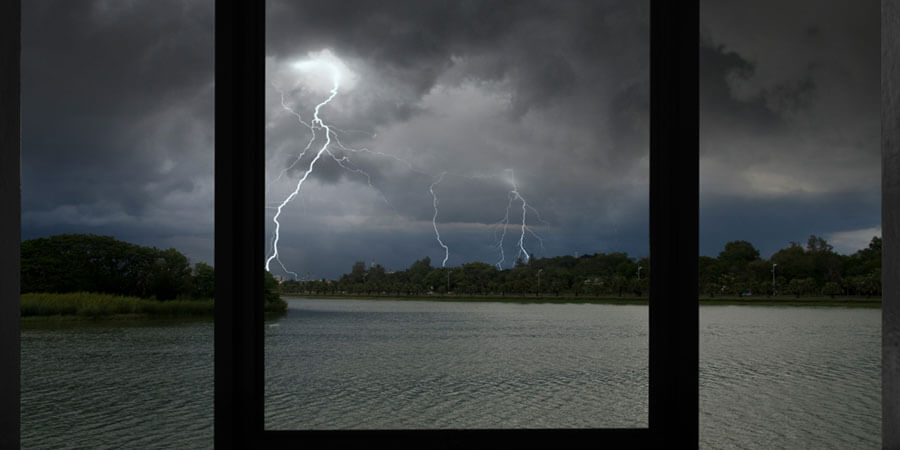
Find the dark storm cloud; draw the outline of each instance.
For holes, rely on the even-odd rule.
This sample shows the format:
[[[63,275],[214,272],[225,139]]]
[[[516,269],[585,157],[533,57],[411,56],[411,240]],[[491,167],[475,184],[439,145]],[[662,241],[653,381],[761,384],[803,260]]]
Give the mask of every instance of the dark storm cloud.
[[[142,115],[169,102],[194,93],[197,87],[211,82],[213,44],[211,3],[206,1],[176,2],[33,1],[24,3],[23,58],[24,81],[29,102],[44,105],[49,109],[74,116],[95,115],[107,117]]]
[[[708,39],[701,39],[699,57],[701,74],[700,96],[701,130],[709,120],[727,121],[730,126],[739,126],[754,132],[774,132],[785,125],[782,119],[774,112],[768,108],[762,98],[740,100],[734,97],[728,82],[730,77],[747,78],[752,76],[755,65],[735,52],[726,50],[722,45],[717,46]],[[719,127],[724,126],[720,122]]]
[[[353,56],[381,62],[386,67],[404,69],[425,78],[433,74],[421,69],[429,67],[439,68],[450,64],[449,55],[471,45],[494,42],[512,26],[526,4],[521,2],[436,2],[402,1],[377,2],[361,1],[315,1],[298,4],[294,2],[268,2],[267,44],[271,53],[286,54],[295,51],[298,42],[309,48],[336,47]]]
[[[738,200],[724,198],[702,202],[700,229],[701,240],[700,249],[701,254],[715,256],[722,250],[726,241],[745,240],[752,242],[760,251],[762,257],[767,258],[777,251],[790,245],[791,241],[805,243],[809,236],[814,234],[826,238],[834,244],[837,251],[849,254],[864,247],[880,227],[880,196],[877,190],[849,191],[827,197],[817,196],[794,196],[778,198],[765,198]],[[836,241],[838,230],[862,230],[861,244],[843,245]]]
[[[23,234],[28,238],[54,231],[106,233],[150,245],[166,246],[166,241],[177,235],[211,236],[212,225],[211,194],[212,179],[213,21],[212,1],[175,2],[67,1],[23,1],[22,97],[23,147]],[[212,248],[195,248],[182,249],[196,259],[210,259]]]
[[[406,87],[410,96],[399,100],[414,102],[429,91],[455,63],[454,58],[467,58],[464,74],[466,79],[498,80],[508,76],[515,84],[515,111],[522,112],[531,106],[544,106],[554,99],[578,92],[578,86],[597,81],[597,73],[615,71],[601,67],[609,61],[609,54],[623,55],[632,52],[645,69],[649,26],[642,14],[647,13],[644,2],[549,1],[519,2],[456,1],[448,2],[395,1],[387,2],[351,1],[337,2],[313,1],[300,4],[292,2],[268,2],[267,44],[269,53],[281,58],[295,56],[306,51],[329,48],[344,56],[364,61],[381,76]],[[619,61],[619,76],[634,77],[634,61]],[[580,80],[571,64],[575,62],[591,66],[578,68]]]
[[[648,2],[626,1],[324,1],[268,1],[267,69],[273,83],[291,63],[327,48],[347,64],[356,86],[342,92],[323,112],[329,121],[348,131],[340,136],[348,147],[384,152],[398,159],[336,151],[337,157],[351,156],[350,173],[326,157],[286,216],[284,253],[297,269],[334,277],[354,260],[375,258],[396,270],[423,256],[443,257],[431,229],[432,201],[428,188],[444,170],[449,174],[435,188],[441,208],[436,221],[451,250],[450,265],[477,259],[496,263],[495,233],[512,189],[506,169],[514,169],[520,192],[542,214],[529,210],[529,222],[544,239],[544,249],[533,236],[526,243],[538,256],[610,250],[646,256],[649,38]],[[213,1],[29,1],[23,3],[23,233],[26,238],[61,232],[96,232],[159,247],[176,246],[194,259],[212,259]],[[878,225],[878,1],[701,1],[701,252],[714,255],[728,239],[748,239],[765,251],[816,233],[826,237],[865,234]],[[277,90],[266,90],[269,179],[288,166],[310,136],[281,106]],[[306,114],[324,91],[282,83],[291,105]],[[312,154],[285,175],[295,183]],[[271,193],[285,194],[293,185],[273,185]]]
[[[630,2],[454,2],[435,5],[416,2],[310,4],[293,8],[286,2],[270,9],[269,52],[277,59],[290,59],[325,48],[359,63],[366,87],[383,93],[351,114],[331,111],[329,117],[378,131],[380,139],[360,142],[386,150],[409,147],[408,154],[434,175],[442,170],[467,173],[478,167],[512,167],[530,202],[563,230],[551,245],[557,253],[567,247],[609,248],[611,241],[628,251],[646,247],[646,178],[649,102],[646,5]],[[786,216],[805,202],[820,205],[840,196],[867,195],[877,175],[877,50],[877,7],[836,2],[752,3],[704,2],[701,11],[701,180],[705,227],[709,230],[709,217],[742,216],[742,205],[765,206]],[[450,222],[486,223],[499,209],[471,184],[457,187],[450,181],[440,184],[441,212],[437,220],[451,241]],[[422,180],[379,165],[372,173],[388,197],[404,190],[420,193]],[[817,232],[828,235],[854,228],[871,229],[872,214],[857,214],[865,224],[805,213],[823,220]],[[400,207],[404,216],[425,221],[431,210],[408,194]],[[708,233],[704,248],[720,246],[723,233]],[[458,105],[479,122],[469,122],[452,112]],[[760,231],[761,246],[772,247],[771,237]],[[506,95],[505,100],[486,101],[492,95]],[[627,239],[623,230],[639,230]]]
[[[700,97],[701,115],[701,253],[714,255],[727,240],[744,239],[756,243],[766,254],[785,246],[788,240],[801,240],[813,233],[829,238],[869,232],[880,227],[879,192],[879,5],[877,1],[763,1],[759,2],[701,1]]]
[[[294,229],[294,239],[349,246],[360,235],[382,235],[380,222],[397,231],[387,240],[399,250],[388,253],[392,266],[403,266],[422,256],[421,248],[441,250],[434,239],[432,217],[451,248],[450,265],[477,259],[493,263],[499,254],[495,240],[510,201],[513,176],[528,205],[528,224],[545,239],[543,247],[530,232],[525,241],[530,251],[547,256],[601,248],[646,251],[646,165],[649,105],[647,4],[642,2],[272,2],[268,3],[268,69],[274,87],[268,91],[270,171],[280,172],[307,143],[311,134],[280,103],[284,100],[308,121],[316,104],[324,100],[331,85],[314,88],[315,79],[297,84],[294,62],[318,58],[326,48],[344,63],[351,79],[321,112],[332,126],[366,132],[340,134],[344,145],[385,153],[391,157],[356,154],[332,148],[337,157],[349,156],[347,166],[369,175],[345,170],[326,156],[311,175],[296,204],[286,206],[282,223]],[[289,266],[299,266],[331,256],[309,247],[280,253]],[[519,237],[522,211],[518,200],[510,209],[506,252]],[[296,186],[286,183],[272,188],[269,203],[280,201]],[[305,173],[317,145],[291,172],[293,180]],[[435,216],[429,187],[443,172],[447,174],[434,188],[440,212]],[[408,253],[406,239],[420,235],[432,237]],[[326,219],[341,210],[344,221]],[[636,231],[626,239],[623,230]]]

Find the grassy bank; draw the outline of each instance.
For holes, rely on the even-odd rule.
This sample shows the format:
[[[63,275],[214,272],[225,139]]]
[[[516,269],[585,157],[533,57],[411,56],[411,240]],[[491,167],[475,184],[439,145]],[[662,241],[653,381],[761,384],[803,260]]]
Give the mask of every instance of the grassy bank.
[[[492,302],[534,304],[548,303],[567,304],[647,304],[647,297],[613,297],[563,296],[559,297],[549,296],[526,296],[501,296],[441,295],[406,296],[384,295],[380,296],[350,295],[316,295],[294,294],[282,294],[284,298],[334,299],[355,300],[425,301],[448,302]]]
[[[102,319],[198,318],[214,316],[214,303],[213,299],[191,300],[178,300],[162,301],[105,294],[80,292],[62,294],[40,293],[21,294],[21,315],[23,319],[31,321],[48,319],[57,321],[61,318],[82,319]],[[266,302],[266,313],[283,313],[287,305],[282,299],[279,302]]]
[[[778,297],[700,297],[700,305],[741,305],[764,306],[813,306],[856,307],[881,308],[881,297],[875,297],[870,298],[860,297],[806,297],[780,296]]]
[[[514,296],[464,296],[444,295],[422,296],[389,296],[319,295],[284,294],[285,298],[343,299],[358,300],[428,301],[463,302],[492,302],[534,304],[548,303],[567,304],[617,304],[644,305],[648,303],[648,297],[631,297],[541,296],[518,297]],[[762,306],[825,306],[848,307],[881,307],[881,298],[833,297],[804,297],[798,298],[789,297],[702,297],[698,300],[701,305],[739,305]]]

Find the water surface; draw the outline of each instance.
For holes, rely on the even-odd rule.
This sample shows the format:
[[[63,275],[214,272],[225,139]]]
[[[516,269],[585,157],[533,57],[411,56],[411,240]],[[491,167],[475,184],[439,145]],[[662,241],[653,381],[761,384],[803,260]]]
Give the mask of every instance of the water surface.
[[[603,305],[531,305],[472,303],[291,300],[288,316],[267,325],[267,373],[266,424],[268,428],[376,428],[646,426],[646,307]],[[703,448],[880,448],[880,310],[842,308],[705,306],[700,308],[700,439]],[[210,322],[175,323],[131,322],[28,329],[22,331],[22,448],[209,448],[213,433],[213,328]]]
[[[881,448],[881,310],[869,308],[701,306],[700,363],[700,419],[701,443],[710,448]]]
[[[211,322],[173,323],[147,322],[116,322],[95,324],[68,324],[22,330],[21,337],[21,448],[212,448],[213,426],[213,328]]]
[[[266,329],[266,425],[268,429],[445,428],[540,428],[647,427],[648,356],[647,307],[638,306],[584,305],[327,300],[299,300],[290,302],[288,316]]]

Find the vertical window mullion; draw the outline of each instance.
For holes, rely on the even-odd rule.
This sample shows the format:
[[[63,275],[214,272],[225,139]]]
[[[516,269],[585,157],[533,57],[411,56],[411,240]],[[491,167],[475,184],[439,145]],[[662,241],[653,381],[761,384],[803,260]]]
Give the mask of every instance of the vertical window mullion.
[[[900,98],[900,48],[897,44],[900,33],[900,0],[881,0],[881,104],[882,186],[882,284],[882,448],[900,448],[900,378],[900,308],[900,252],[898,248],[900,244]]]
[[[699,1],[675,2],[657,0],[651,3],[651,17],[650,248],[650,258],[652,271],[650,294],[650,365],[649,426],[659,445],[697,447],[699,439],[698,382],[699,310],[697,293],[699,186]]]
[[[215,325],[215,442],[217,447],[245,447],[263,430],[263,327],[264,197],[264,92],[265,84],[264,53],[265,2],[259,1],[216,2],[215,21],[216,44],[215,53],[216,78],[215,101],[215,250],[216,284]]]
[[[0,363],[0,437],[0,448],[17,448],[20,443],[20,253],[21,227],[20,138],[20,97],[21,1],[15,0],[0,3],[0,64],[3,72],[0,82],[0,104],[4,110],[0,117],[0,205],[3,209],[0,219]]]

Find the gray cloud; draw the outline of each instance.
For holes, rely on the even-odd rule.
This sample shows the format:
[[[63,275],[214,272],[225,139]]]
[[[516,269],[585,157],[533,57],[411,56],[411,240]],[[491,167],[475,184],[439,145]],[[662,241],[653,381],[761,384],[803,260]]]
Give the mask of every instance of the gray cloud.
[[[296,215],[285,214],[283,223],[301,230],[336,208],[369,217],[333,240],[353,241],[356,234],[374,233],[371,221],[384,220],[402,232],[392,242],[398,243],[406,235],[431,234],[434,209],[428,187],[443,173],[448,173],[434,190],[439,200],[438,226],[457,263],[475,259],[491,262],[499,255],[494,236],[507,210],[513,177],[532,208],[526,210],[529,223],[543,239],[544,246],[533,234],[525,236],[530,251],[547,256],[616,245],[646,254],[646,232],[636,239],[620,239],[611,229],[647,229],[648,40],[647,5],[640,2],[455,2],[435,4],[416,2],[350,2],[293,8],[289,3],[272,4],[268,31],[269,73],[275,87],[269,91],[270,172],[275,176],[309,142],[310,134],[281,104],[282,100],[308,121],[316,104],[328,96],[329,83],[315,88],[316,80],[291,68],[294,64],[327,49],[346,66],[347,86],[321,111],[331,125],[366,133],[340,133],[344,145],[366,149],[378,154],[335,151],[337,157],[348,156],[348,166],[365,171],[369,177],[344,170],[332,161],[321,163],[303,188]],[[273,186],[269,200],[276,203],[291,191],[313,157],[309,152],[291,171],[294,180]],[[515,202],[510,209],[505,252],[512,253],[522,206]],[[434,239],[417,253],[395,255],[394,266],[409,262],[438,245]],[[287,263],[291,253],[281,252]],[[577,231],[590,226],[593,232]]]
[[[879,196],[880,177],[879,112],[879,5],[877,1],[855,2],[843,1],[819,2],[806,1],[764,2],[709,1],[701,3],[701,205],[701,251],[711,254],[724,243],[731,229],[745,229],[746,236],[759,235],[760,247],[774,250],[814,232],[822,235],[873,229],[880,223]]]
[[[159,247],[174,235],[211,237],[212,227],[211,195],[212,191],[213,19],[211,1],[173,2],[36,1],[23,3],[22,99],[23,143],[23,233],[26,238],[45,234],[51,230],[106,233]],[[193,258],[211,260],[211,248],[184,248]]]
[[[322,113],[348,148],[376,152],[333,151],[353,172],[326,158],[285,213],[283,255],[290,268],[333,277],[359,259],[372,259],[397,269],[422,256],[443,257],[431,230],[432,200],[427,188],[443,172],[449,172],[435,190],[441,203],[437,222],[451,250],[451,265],[474,260],[497,261],[496,225],[506,212],[512,168],[521,193],[540,214],[528,209],[529,222],[545,241],[528,236],[527,247],[540,256],[605,250],[647,255],[647,154],[649,127],[649,2],[545,1],[527,2],[269,1],[267,31],[267,144],[269,180],[288,167],[311,136],[281,105],[281,95],[307,121],[329,87],[314,78],[298,79],[290,65],[326,48],[343,61],[352,78]],[[209,1],[95,1],[25,1],[23,15],[23,233],[26,238],[61,232],[96,232],[148,245],[175,246],[196,260],[212,261],[213,4]],[[701,253],[715,255],[727,239],[748,239],[766,252],[813,233],[844,239],[877,228],[879,159],[878,2],[766,2],[704,1],[701,5]],[[313,155],[309,154],[268,189],[270,205],[289,193]],[[510,222],[520,219],[521,205],[512,205]],[[508,235],[506,254],[515,253]]]

